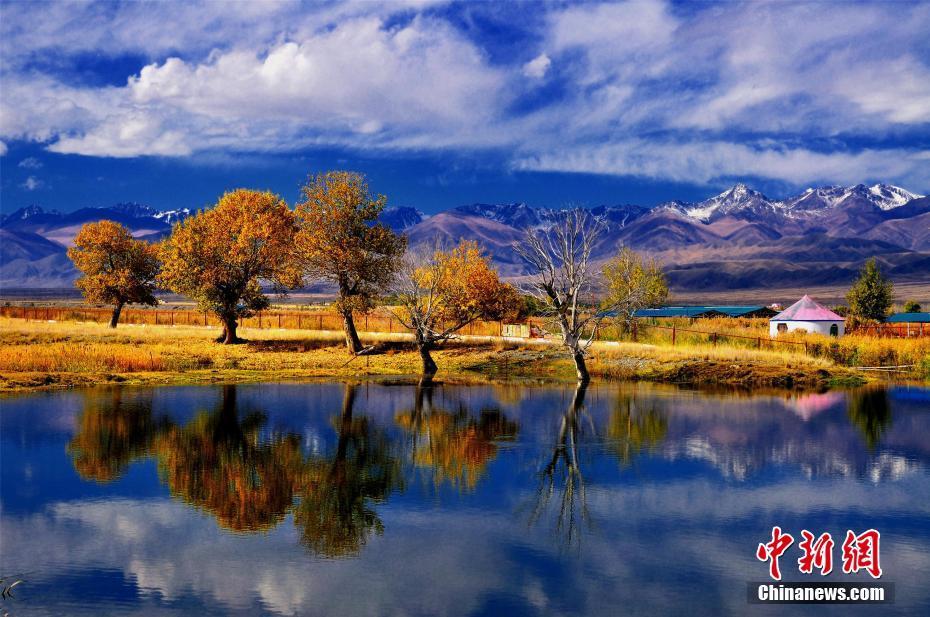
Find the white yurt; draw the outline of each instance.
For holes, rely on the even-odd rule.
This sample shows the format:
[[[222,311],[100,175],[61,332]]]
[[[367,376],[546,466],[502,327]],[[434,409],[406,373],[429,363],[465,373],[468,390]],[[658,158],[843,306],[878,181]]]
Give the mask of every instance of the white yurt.
[[[780,333],[801,330],[811,333],[816,333],[840,337],[844,334],[845,326],[845,319],[817,302],[805,294],[800,300],[770,319],[770,336],[775,337]]]

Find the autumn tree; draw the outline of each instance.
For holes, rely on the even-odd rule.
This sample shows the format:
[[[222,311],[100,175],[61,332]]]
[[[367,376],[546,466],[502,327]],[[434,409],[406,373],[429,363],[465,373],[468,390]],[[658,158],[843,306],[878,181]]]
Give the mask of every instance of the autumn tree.
[[[155,306],[157,302],[154,294],[159,265],[156,248],[147,242],[133,238],[129,230],[117,222],[104,220],[84,225],[75,238],[73,247],[68,250],[68,256],[82,275],[75,283],[88,302],[114,305],[109,327],[116,328],[121,311],[126,304],[136,303]]]
[[[564,213],[548,230],[531,230],[527,232],[523,242],[514,244],[514,248],[527,264],[531,279],[526,289],[547,307],[546,314],[553,318],[559,327],[563,343],[572,355],[576,370],[578,381],[584,383],[590,379],[585,360],[587,350],[595,338],[600,323],[605,316],[605,312],[597,310],[593,297],[594,269],[592,262],[592,252],[604,229],[604,223],[585,210],[575,209]]]
[[[302,189],[303,201],[295,207],[299,230],[296,236],[297,253],[305,274],[312,279],[321,279],[336,285],[338,297],[334,307],[343,316],[346,344],[350,352],[357,353],[362,349],[354,321],[353,312],[369,312],[378,296],[386,290],[399,266],[406,247],[406,239],[377,221],[386,203],[385,195],[371,196],[364,176],[353,172],[333,171],[317,176]]]
[[[893,304],[894,288],[893,283],[884,276],[879,267],[875,258],[870,258],[860,271],[859,277],[847,294],[847,299],[851,314],[859,318],[877,320],[884,320]]]
[[[270,306],[261,286],[262,281],[270,283],[278,294],[300,285],[300,274],[293,258],[293,244],[296,231],[294,216],[281,198],[269,192],[240,189],[225,194],[212,209],[202,211],[178,224],[162,247],[163,266],[160,281],[174,292],[188,296],[196,301],[201,309],[215,313],[223,323],[224,331],[219,340],[227,344],[238,342],[237,327],[239,320]]]
[[[408,253],[395,281],[393,290],[400,306],[393,314],[403,325],[412,331],[422,362],[421,383],[426,384],[430,382],[438,369],[430,353],[437,345],[455,336],[462,328],[479,319],[501,319],[519,310],[522,302],[515,288],[502,282],[486,256],[482,254],[476,242],[463,241],[452,250],[444,250],[439,247]]]
[[[605,264],[602,270],[605,289],[605,296],[602,301],[602,309],[613,313],[627,324],[632,320],[634,312],[639,309],[660,306],[667,301],[669,293],[667,281],[658,262],[654,259],[648,259],[625,246],[615,257]]]

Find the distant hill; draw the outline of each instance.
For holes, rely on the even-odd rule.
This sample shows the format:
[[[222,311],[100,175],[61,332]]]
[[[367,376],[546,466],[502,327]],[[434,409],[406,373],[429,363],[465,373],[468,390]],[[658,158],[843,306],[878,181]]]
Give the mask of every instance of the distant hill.
[[[590,210],[605,221],[607,230],[595,250],[595,260],[604,261],[625,245],[654,256],[663,263],[673,288],[683,291],[745,290],[779,286],[812,286],[850,282],[865,259],[876,256],[893,279],[900,282],[927,282],[930,277],[930,199],[889,184],[816,187],[783,199],[773,199],[741,183],[701,202],[668,201],[651,209],[632,204],[598,206]],[[85,208],[66,214],[29,206],[0,219],[0,286],[31,288],[69,286],[76,275],[64,253],[82,223],[105,218],[123,223],[138,237],[155,240],[170,232],[171,224],[191,214],[186,210],[163,212],[138,204],[120,204],[107,208]],[[522,203],[494,204],[466,204],[431,216],[410,207],[386,208],[381,221],[397,231],[407,234],[412,247],[443,240],[452,244],[463,238],[476,241],[492,255],[495,264],[506,277],[519,277],[526,272],[513,247],[528,229],[546,229],[564,210],[532,207]]]
[[[83,224],[104,219],[116,221],[126,226],[135,236],[149,240],[156,240],[170,233],[172,224],[190,215],[190,210],[160,211],[144,205],[133,203],[123,203],[110,207],[83,208],[69,213],[63,213],[53,210],[45,210],[35,205],[20,209],[0,219],[0,288],[45,288],[70,287],[78,274],[67,257],[66,251],[73,243],[73,239]]]

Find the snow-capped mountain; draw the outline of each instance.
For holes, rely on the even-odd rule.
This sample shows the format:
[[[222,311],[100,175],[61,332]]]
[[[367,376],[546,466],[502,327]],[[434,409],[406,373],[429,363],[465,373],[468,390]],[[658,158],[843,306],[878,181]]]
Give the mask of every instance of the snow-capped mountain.
[[[750,220],[765,221],[774,216],[795,218],[821,214],[836,208],[873,207],[883,211],[893,210],[923,196],[892,185],[882,184],[867,186],[860,184],[848,187],[836,186],[826,186],[806,189],[803,193],[780,200],[773,200],[739,182],[731,188],[709,199],[695,203],[675,201],[660,205],[656,209],[664,209],[704,223],[711,223],[727,216]]]
[[[606,228],[591,257],[597,261],[609,259],[622,245],[651,254],[662,262],[675,289],[747,289],[759,287],[835,284],[853,279],[865,258],[876,256],[896,281],[925,280],[930,267],[930,199],[888,184],[813,187],[789,198],[773,199],[741,183],[721,193],[699,202],[670,201],[650,209],[635,205],[601,205],[589,211],[606,222]],[[191,214],[187,209],[160,211],[141,204],[126,203],[106,208],[83,208],[66,214],[30,205],[0,219],[0,285],[7,287],[53,287],[71,284],[77,274],[64,253],[82,224],[107,218],[125,224],[136,237],[154,241],[170,233],[173,224]],[[514,249],[528,230],[548,228],[565,208],[538,208],[519,202],[498,204],[475,203],[428,215],[412,207],[390,207],[381,214],[381,222],[407,235],[411,247],[441,239],[453,244],[461,239],[478,241],[504,277],[524,276],[526,267]]]
[[[746,184],[738,183],[731,188],[709,199],[696,203],[671,202],[663,206],[691,218],[707,223],[728,215],[752,213],[763,216],[770,214],[774,211],[773,202],[763,194],[750,188]]]
[[[855,200],[870,204],[884,211],[892,210],[922,196],[893,185],[877,184],[868,187],[862,184],[848,187],[832,186],[809,188],[799,195],[785,199],[777,204],[786,211],[793,214],[823,211],[850,204]]]

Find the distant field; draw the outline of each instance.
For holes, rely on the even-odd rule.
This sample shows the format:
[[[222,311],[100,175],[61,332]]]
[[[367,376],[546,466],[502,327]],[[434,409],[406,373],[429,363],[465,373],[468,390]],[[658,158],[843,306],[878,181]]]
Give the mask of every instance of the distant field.
[[[806,294],[811,296],[824,304],[846,304],[845,296],[850,287],[847,283],[842,285],[787,288],[763,288],[743,290],[713,291],[705,292],[672,290],[670,304],[693,304],[697,305],[730,304],[753,304],[766,305],[776,302],[787,306],[796,301]],[[895,303],[902,306],[905,301],[913,299],[925,306],[930,306],[930,273],[928,273],[926,282],[895,283]]]
[[[672,290],[670,304],[712,305],[717,304],[749,304],[768,305],[774,303],[789,305],[807,294],[828,305],[845,304],[845,296],[849,288],[848,284],[808,287],[780,288],[763,288],[721,291],[690,291]],[[0,303],[8,302],[12,304],[29,303],[70,304],[82,304],[82,298],[76,289],[0,289]],[[930,273],[926,282],[904,282],[895,284],[895,301],[898,306],[911,299],[930,307]],[[319,305],[331,302],[334,298],[329,294],[310,291],[296,291],[283,298],[272,297],[273,304],[288,305]],[[193,303],[189,299],[172,294],[163,294],[158,296],[166,306],[192,307]]]

